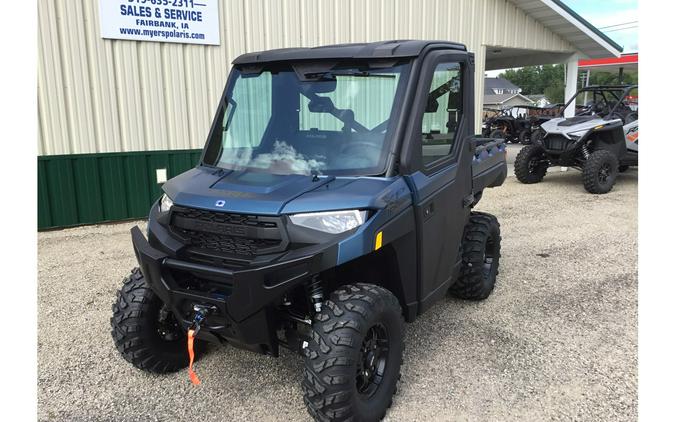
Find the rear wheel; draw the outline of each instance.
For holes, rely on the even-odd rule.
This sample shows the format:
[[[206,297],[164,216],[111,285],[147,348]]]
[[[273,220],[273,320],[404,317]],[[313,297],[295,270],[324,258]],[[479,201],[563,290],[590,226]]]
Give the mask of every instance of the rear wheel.
[[[494,138],[505,139],[505,132],[499,129],[495,129],[490,132],[490,138]]]
[[[525,131],[521,131],[519,135],[519,142],[524,145],[532,144],[531,143],[531,136],[532,136],[531,132],[527,131],[523,130]]]
[[[117,293],[117,299],[112,308],[113,315],[110,321],[112,329],[111,333],[116,347],[122,356],[136,367],[149,372],[160,373],[173,372],[188,366],[189,359],[186,347],[186,334],[181,328],[171,312],[149,287],[139,268],[134,268],[128,277],[123,280],[123,286]]]
[[[619,165],[618,160],[615,155],[608,151],[604,150],[599,150],[590,154],[583,167],[582,176],[585,189],[590,193],[597,194],[603,194],[609,192],[612,188],[615,182],[618,172]]]
[[[403,321],[401,308],[395,296],[387,290],[375,285],[359,283],[345,286],[335,291],[324,304],[322,312],[316,315],[312,327],[311,340],[304,349],[305,361],[304,379],[302,385],[305,403],[309,412],[316,421],[378,421],[383,418],[392,401],[400,374],[403,346]]]
[[[637,120],[638,120],[638,113],[636,112],[631,112],[627,114],[624,120],[626,125],[627,124],[633,122]]]
[[[498,272],[500,253],[500,244],[501,240],[499,223],[496,217],[486,213],[472,212],[468,223],[465,228],[462,245],[462,266],[460,276],[456,282],[449,288],[449,293],[459,298],[473,300],[481,300],[487,298],[493,290]]]
[[[516,157],[514,164],[514,169],[516,177],[521,183],[528,184],[538,183],[542,180],[546,173],[549,164],[545,157],[545,153],[542,147],[538,145],[527,145],[520,150]]]

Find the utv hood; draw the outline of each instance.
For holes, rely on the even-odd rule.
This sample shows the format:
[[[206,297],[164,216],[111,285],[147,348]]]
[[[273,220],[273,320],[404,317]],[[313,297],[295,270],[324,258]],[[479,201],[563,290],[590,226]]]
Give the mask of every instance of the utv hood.
[[[568,134],[573,132],[586,131],[590,130],[599,125],[604,125],[614,121],[608,121],[598,116],[577,116],[569,118],[554,118],[542,124],[540,128],[544,129],[546,133],[561,134]]]
[[[182,174],[166,182],[163,187],[164,191],[177,205],[208,210],[246,214],[271,215],[305,212],[315,212],[344,209],[377,209],[385,207],[394,193],[397,198],[410,195],[402,178],[343,177],[323,176],[315,177],[304,175],[279,175],[249,171],[234,171],[204,167],[198,167]]]

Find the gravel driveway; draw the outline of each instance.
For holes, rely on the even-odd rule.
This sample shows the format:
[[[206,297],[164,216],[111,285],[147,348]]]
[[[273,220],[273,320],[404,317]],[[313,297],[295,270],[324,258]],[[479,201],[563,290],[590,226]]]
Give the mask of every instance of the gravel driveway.
[[[538,185],[522,185],[510,176],[503,187],[487,191],[478,208],[498,215],[502,230],[502,256],[497,288],[489,299],[478,304],[447,298],[407,327],[405,359],[400,388],[386,419],[394,421],[466,420],[477,421],[567,420],[614,421],[637,420],[637,169],[621,175],[613,192],[602,196],[589,195],[582,187],[580,172],[572,171],[565,173],[554,172]],[[135,263],[128,232],[135,222],[39,233],[38,340],[38,415],[40,420],[139,420],[202,421],[307,420],[300,387],[302,359],[285,350],[279,359],[244,352],[231,347],[215,347],[195,366],[203,386],[192,387],[185,372],[163,376],[149,375],[134,369],[116,353],[109,332],[110,308],[122,278]]]

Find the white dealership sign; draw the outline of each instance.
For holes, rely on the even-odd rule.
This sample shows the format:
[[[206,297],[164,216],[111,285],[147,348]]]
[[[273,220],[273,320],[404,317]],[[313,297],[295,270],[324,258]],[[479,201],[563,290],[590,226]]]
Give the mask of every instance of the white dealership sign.
[[[99,0],[99,6],[101,33],[102,38],[181,43],[219,45],[220,41],[218,0]]]

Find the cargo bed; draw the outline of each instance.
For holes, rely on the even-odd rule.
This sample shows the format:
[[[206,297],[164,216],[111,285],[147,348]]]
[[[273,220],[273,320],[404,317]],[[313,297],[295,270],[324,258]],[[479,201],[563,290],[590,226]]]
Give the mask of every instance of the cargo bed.
[[[484,188],[499,186],[503,183],[507,175],[506,152],[506,144],[504,139],[473,137],[471,140],[474,151],[474,155],[472,164],[473,184],[473,194],[482,192]]]

